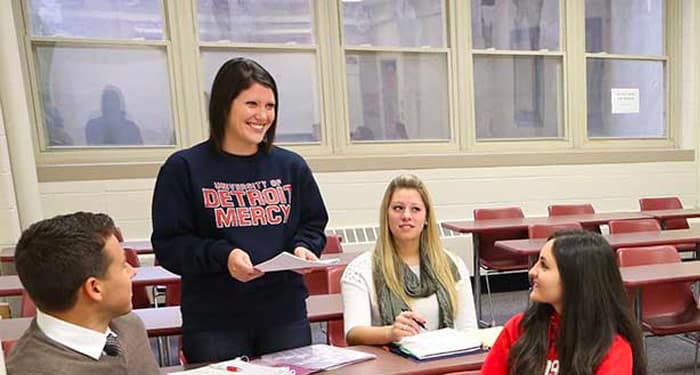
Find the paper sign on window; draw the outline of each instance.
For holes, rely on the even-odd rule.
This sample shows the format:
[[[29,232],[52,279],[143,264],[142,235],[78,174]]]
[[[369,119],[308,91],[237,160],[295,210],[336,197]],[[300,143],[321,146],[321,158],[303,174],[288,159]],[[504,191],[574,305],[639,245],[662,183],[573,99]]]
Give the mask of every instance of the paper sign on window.
[[[639,89],[637,88],[632,89],[628,88],[611,88],[611,110],[612,114],[622,114],[639,113]]]

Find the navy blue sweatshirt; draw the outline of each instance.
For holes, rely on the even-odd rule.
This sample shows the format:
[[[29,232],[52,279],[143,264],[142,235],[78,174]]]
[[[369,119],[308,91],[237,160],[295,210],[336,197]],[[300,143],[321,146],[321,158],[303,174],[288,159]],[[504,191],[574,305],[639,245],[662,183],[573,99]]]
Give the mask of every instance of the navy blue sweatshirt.
[[[284,251],[291,252],[298,246],[304,246],[319,256],[325,244],[324,230],[328,220],[327,212],[317,185],[308,166],[302,157],[285,149],[273,147],[269,154],[261,150],[251,156],[238,156],[214,151],[211,142],[207,141],[190,148],[173,153],[161,168],[156,183],[152,206],[152,242],[156,256],[164,268],[182,276],[182,295],[183,331],[190,332],[282,325],[306,318],[305,298],[308,294],[301,275],[290,271],[268,273],[257,279],[244,283],[232,278],[227,267],[229,253],[235,248],[240,248],[249,254],[252,264],[258,264]]]

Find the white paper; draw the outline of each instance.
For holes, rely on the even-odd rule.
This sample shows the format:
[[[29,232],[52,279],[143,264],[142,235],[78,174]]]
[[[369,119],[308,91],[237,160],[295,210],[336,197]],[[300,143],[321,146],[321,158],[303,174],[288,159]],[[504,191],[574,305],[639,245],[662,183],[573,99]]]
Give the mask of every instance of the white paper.
[[[283,252],[275,257],[264,262],[258,264],[254,266],[255,269],[264,272],[269,272],[310,268],[325,268],[328,266],[338,262],[338,258],[315,261],[309,261],[295,256],[287,252]]]
[[[639,88],[611,88],[611,112],[614,114],[623,114],[638,113],[640,112],[639,97]]]
[[[419,359],[423,359],[473,351],[481,348],[481,341],[479,338],[465,334],[452,328],[444,328],[442,329],[423,332],[417,335],[404,337],[399,343],[403,351],[409,353]]]

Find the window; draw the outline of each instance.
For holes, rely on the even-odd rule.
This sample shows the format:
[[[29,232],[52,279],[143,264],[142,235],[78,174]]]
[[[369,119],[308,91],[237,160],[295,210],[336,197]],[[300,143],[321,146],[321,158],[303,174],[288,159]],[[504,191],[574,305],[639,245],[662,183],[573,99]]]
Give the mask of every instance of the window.
[[[256,60],[273,74],[279,86],[279,110],[276,143],[317,159],[323,170],[380,169],[376,160],[387,160],[391,168],[412,168],[405,155],[425,155],[429,166],[439,166],[442,161],[472,166],[501,151],[534,152],[558,150],[657,148],[673,149],[679,142],[681,63],[681,0],[278,0],[22,0],[14,3],[34,116],[39,168],[54,168],[52,177],[67,165],[79,169],[84,164],[142,162],[155,167],[174,150],[196,144],[208,137],[208,96],[214,76],[224,61],[241,56]],[[475,155],[471,163],[463,155]]]
[[[147,0],[127,2],[113,0],[91,1],[65,1],[33,0],[28,2],[30,41],[39,95],[38,116],[41,120],[42,149],[65,148],[143,146],[164,146],[177,144],[171,103],[168,52],[168,46],[159,0]]]
[[[666,58],[664,44],[664,2],[660,0],[633,0],[624,2],[608,0],[586,0],[586,23],[587,121],[587,133],[589,138],[663,138],[667,137],[666,120]]]
[[[564,138],[563,73],[563,51],[560,40],[560,9],[558,0],[511,1],[507,0],[476,0],[471,2],[471,20],[476,141],[507,139],[534,138]]]
[[[223,1],[199,0],[197,10],[198,15],[201,62],[203,72],[204,96],[208,97],[216,72],[225,61],[235,57],[246,57],[257,61],[273,75],[278,86],[279,108],[276,143],[319,143],[321,139],[321,125],[319,85],[317,74],[317,49],[313,27],[313,14],[310,0],[247,0]]]
[[[448,81],[448,53],[446,35],[444,2],[440,0],[379,0],[375,1],[342,1],[343,29],[350,135],[351,142],[368,142],[377,141],[408,142],[413,140],[450,141],[450,127]]]

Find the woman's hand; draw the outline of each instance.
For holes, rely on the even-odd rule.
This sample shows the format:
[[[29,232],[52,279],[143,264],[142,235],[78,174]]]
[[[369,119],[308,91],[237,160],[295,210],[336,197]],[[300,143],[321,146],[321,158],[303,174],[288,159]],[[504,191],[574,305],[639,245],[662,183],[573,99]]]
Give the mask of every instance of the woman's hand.
[[[300,246],[295,248],[294,255],[302,259],[310,261],[319,261],[318,257],[312,252],[306,248]],[[313,268],[301,268],[294,271],[303,275],[313,271]]]
[[[389,335],[391,342],[400,341],[403,337],[416,335],[422,330],[420,324],[425,324],[426,320],[421,315],[411,311],[405,311],[396,316],[394,323],[390,327]]]
[[[311,251],[308,249],[304,247],[299,246],[294,249],[294,255],[305,260],[312,261],[317,261],[319,260],[317,256]]]
[[[238,281],[245,282],[252,280],[264,275],[265,273],[254,269],[249,256],[245,251],[235,248],[229,253],[228,260],[228,268],[230,275]]]

